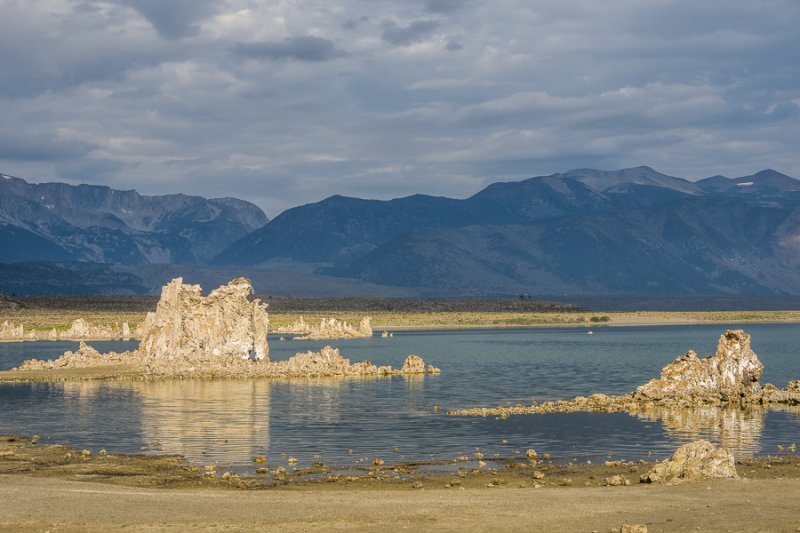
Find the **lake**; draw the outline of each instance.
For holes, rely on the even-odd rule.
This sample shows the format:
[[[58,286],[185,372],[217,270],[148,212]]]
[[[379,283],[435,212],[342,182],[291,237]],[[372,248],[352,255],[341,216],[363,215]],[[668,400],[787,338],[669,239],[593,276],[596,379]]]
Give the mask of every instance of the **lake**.
[[[560,413],[511,416],[507,418],[446,416],[447,410],[553,400],[597,393],[623,394],[659,375],[660,369],[691,348],[701,356],[714,352],[720,335],[727,329],[743,329],[752,336],[752,347],[766,367],[760,383],[772,382],[782,389],[790,379],[800,378],[800,324],[750,324],[643,327],[607,327],[567,328],[395,332],[394,337],[322,341],[281,341],[270,335],[270,359],[283,361],[300,351],[317,350],[327,344],[338,347],[345,358],[398,367],[410,353],[443,370],[440,375],[346,378],[227,380],[171,380],[133,382],[0,383],[0,434],[41,435],[42,441],[113,453],[175,453],[199,465],[215,462],[246,469],[254,456],[266,456],[268,463],[285,466],[290,455],[303,467],[317,460],[341,467],[378,458],[387,461],[451,460],[462,453],[472,457],[477,447],[485,455],[512,456],[531,448],[571,461],[601,456],[637,460],[651,452],[651,458],[667,458],[679,445],[702,437],[731,447],[738,456],[776,454],[778,446],[800,441],[800,407],[736,409],[656,410],[638,416],[625,413]],[[79,345],[70,341],[39,341],[0,344],[0,369],[7,370],[32,357],[53,358]],[[137,341],[89,342],[100,351],[135,349]]]

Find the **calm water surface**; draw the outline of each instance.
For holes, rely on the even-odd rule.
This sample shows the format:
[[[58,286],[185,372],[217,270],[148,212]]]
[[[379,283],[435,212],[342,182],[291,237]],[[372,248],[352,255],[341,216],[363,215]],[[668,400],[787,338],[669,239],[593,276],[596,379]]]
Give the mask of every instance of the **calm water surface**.
[[[179,453],[198,464],[216,462],[244,467],[256,455],[265,455],[270,463],[284,465],[290,455],[306,467],[314,460],[344,466],[358,460],[447,460],[480,447],[482,454],[508,456],[531,448],[567,459],[599,455],[637,459],[649,451],[659,459],[670,455],[678,445],[702,437],[731,447],[740,455],[775,454],[778,446],[800,441],[800,408],[733,410],[657,411],[638,416],[621,413],[563,413],[496,418],[451,417],[432,409],[436,404],[445,410],[499,405],[568,398],[596,393],[622,394],[658,375],[662,367],[692,348],[701,356],[715,351],[718,338],[726,329],[743,327],[752,337],[752,347],[766,367],[761,380],[782,387],[791,379],[800,378],[800,359],[794,348],[800,345],[800,324],[760,324],[742,326],[594,327],[592,336],[584,328],[551,328],[441,332],[397,332],[394,337],[331,341],[281,341],[270,337],[270,359],[285,360],[299,351],[318,350],[327,343],[339,348],[345,358],[398,367],[412,353],[442,369],[441,375],[279,380],[173,380],[146,382],[95,382],[0,384],[0,433],[42,435],[53,442],[112,452]],[[8,369],[29,358],[54,358],[79,344],[70,341],[0,343],[0,369]],[[100,351],[135,349],[137,342],[90,342]]]

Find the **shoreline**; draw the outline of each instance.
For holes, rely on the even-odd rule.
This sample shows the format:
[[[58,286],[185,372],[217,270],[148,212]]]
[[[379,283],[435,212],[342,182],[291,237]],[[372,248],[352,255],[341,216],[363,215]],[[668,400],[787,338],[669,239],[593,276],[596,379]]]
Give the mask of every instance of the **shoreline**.
[[[396,324],[390,325],[377,323],[373,325],[373,338],[378,337],[382,331],[394,332],[401,331],[436,331],[530,329],[553,328],[573,328],[596,329],[611,327],[681,326],[686,325],[715,325],[782,324],[800,324],[800,318],[739,319],[728,320],[723,317],[713,319],[636,316],[612,316],[612,320],[605,322],[572,322],[568,323],[558,322],[506,324],[491,323],[473,324],[418,324],[410,325]],[[49,338],[43,335],[35,338],[0,338],[0,343],[13,343],[37,341],[47,341],[58,342],[139,341],[139,337],[135,335],[128,337],[112,337]],[[284,333],[278,332],[276,328],[269,328],[268,333],[269,337],[298,336],[303,334]],[[342,338],[322,338],[313,340],[345,340]],[[293,340],[291,337],[284,340]]]
[[[524,460],[508,461],[521,467],[505,467],[493,462],[488,468],[463,470],[464,474],[431,472],[407,463],[365,467],[355,476],[352,469],[321,465],[296,474],[265,465],[266,473],[229,475],[221,465],[209,476],[209,470],[193,466],[178,455],[85,454],[68,446],[33,444],[33,438],[7,437],[0,439],[0,498],[10,504],[0,516],[0,530],[16,532],[38,531],[91,532],[130,527],[144,531],[177,531],[247,529],[263,531],[317,531],[335,528],[351,531],[394,531],[405,528],[442,531],[504,529],[563,532],[619,530],[623,524],[646,524],[651,532],[699,529],[706,531],[794,531],[800,524],[794,496],[800,488],[800,458],[790,455],[737,460],[738,479],[702,479],[673,484],[642,484],[637,478],[655,463],[615,461],[596,465],[553,465],[544,459],[528,466]],[[617,476],[627,478],[631,484],[609,485],[606,481]],[[394,471],[404,470],[398,479]]]

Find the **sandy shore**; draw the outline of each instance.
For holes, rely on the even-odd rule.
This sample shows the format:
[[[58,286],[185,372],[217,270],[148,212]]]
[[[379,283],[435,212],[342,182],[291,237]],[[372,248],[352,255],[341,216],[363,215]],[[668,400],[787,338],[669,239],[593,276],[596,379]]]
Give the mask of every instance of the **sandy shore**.
[[[795,532],[800,525],[796,496],[800,490],[800,479],[743,480],[713,480],[670,486],[595,487],[526,489],[506,487],[478,490],[385,490],[237,492],[208,489],[153,489],[112,486],[105,484],[2,475],[0,479],[0,530],[10,533],[23,532],[186,531],[357,531],[480,531],[609,532],[626,524],[646,524],[650,533],[680,531],[733,532]]]
[[[221,468],[215,477],[185,462],[181,456],[85,455],[68,447],[36,444],[32,438],[7,438],[0,440],[0,532],[196,531],[396,531],[404,529],[427,531],[486,531],[609,532],[626,524],[646,524],[649,532],[686,531],[738,532],[743,531],[795,532],[800,526],[796,496],[800,490],[800,461],[795,455],[739,461],[736,467],[741,478],[689,481],[675,485],[647,485],[636,482],[639,473],[650,468],[650,463],[623,463],[568,465],[540,461],[536,464],[517,459],[494,462],[478,473],[437,475],[411,465],[366,466],[361,475],[330,480],[308,472],[261,475],[224,476]],[[604,476],[623,475],[633,480],[629,486],[605,486]],[[384,475],[399,466],[411,474],[403,480]],[[317,467],[331,474],[337,471],[330,467]],[[544,479],[533,475],[537,472],[546,472]],[[518,464],[513,468],[503,468],[503,464]]]

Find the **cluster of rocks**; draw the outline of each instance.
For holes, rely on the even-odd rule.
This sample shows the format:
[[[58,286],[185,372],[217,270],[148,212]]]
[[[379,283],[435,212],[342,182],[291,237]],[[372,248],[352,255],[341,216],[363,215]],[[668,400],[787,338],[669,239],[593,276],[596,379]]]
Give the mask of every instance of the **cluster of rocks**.
[[[6,321],[0,326],[0,340],[22,340],[45,339],[51,340],[64,339],[127,339],[133,336],[130,328],[127,322],[123,323],[121,327],[105,325],[96,326],[79,317],[73,321],[69,329],[60,333],[54,327],[47,334],[38,334],[33,328],[26,334],[22,325],[15,325]]]
[[[31,338],[35,337],[35,332],[31,332],[25,335],[23,325],[16,325],[5,320],[0,326],[0,340],[22,340],[26,338]]]
[[[67,339],[112,339],[121,338],[128,339],[133,335],[127,322],[124,322],[121,327],[106,325],[94,325],[79,317],[73,321],[69,329],[57,335],[58,338]],[[49,336],[52,338],[56,338],[56,331],[54,327]]]
[[[286,361],[270,362],[267,340],[268,321],[267,306],[258,300],[249,301],[252,289],[249,279],[239,278],[203,297],[200,285],[187,285],[178,277],[163,288],[156,312],[148,314],[142,326],[139,349],[131,352],[102,354],[82,342],[77,352],[67,352],[58,359],[46,361],[28,360],[15,371],[98,367],[113,365],[126,365],[152,377],[302,377],[439,373],[439,369],[425,365],[422,358],[410,355],[399,370],[388,366],[377,366],[367,361],[353,364],[328,345],[319,352],[300,353]],[[369,329],[369,320],[366,316],[357,331],[362,334]]]
[[[370,324],[370,316],[363,317],[357,327],[350,325],[345,321],[341,321],[334,318],[322,318],[318,326],[313,326],[304,321],[303,316],[300,316],[294,323],[288,326],[278,328],[277,332],[283,334],[288,334],[305,335],[293,338],[296,340],[309,340],[353,338],[371,337],[374,334]]]
[[[311,332],[311,326],[304,321],[304,317],[301,315],[290,325],[277,328],[276,332],[282,334],[307,334]]]
[[[530,407],[519,404],[510,407],[478,408],[447,412],[452,415],[477,416],[499,416],[503,418],[515,414],[590,411],[607,412],[648,410],[658,406],[671,407],[697,407],[706,405],[783,403],[800,404],[800,381],[792,381],[782,390],[771,384],[760,386],[758,382],[764,367],[750,347],[750,336],[741,330],[730,330],[720,337],[716,355],[700,359],[691,351],[663,368],[659,379],[654,379],[623,396],[611,396],[596,394],[586,397],[580,396],[570,400],[549,401],[539,404],[534,401]]]
[[[67,351],[57,359],[44,361],[35,359],[27,360],[17,369],[11,369],[20,371],[43,370],[50,370],[80,368],[94,368],[103,366],[123,364],[142,367],[138,353],[134,351],[119,353],[113,352],[101,353],[81,340],[78,351]]]

